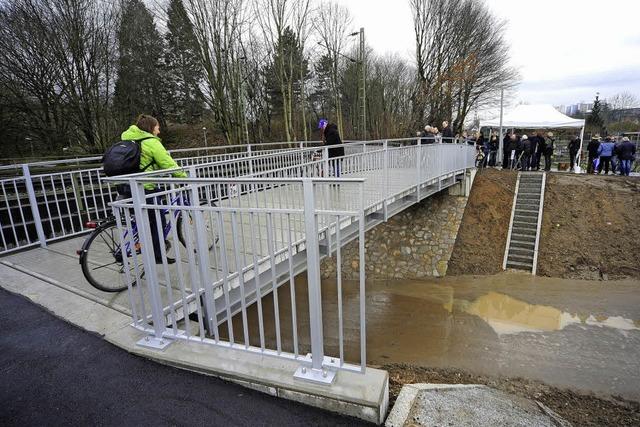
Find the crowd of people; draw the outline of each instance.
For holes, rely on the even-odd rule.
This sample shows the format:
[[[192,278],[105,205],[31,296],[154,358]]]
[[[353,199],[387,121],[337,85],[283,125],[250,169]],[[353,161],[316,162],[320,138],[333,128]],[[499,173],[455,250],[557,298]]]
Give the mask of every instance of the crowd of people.
[[[598,135],[594,135],[589,143],[587,148],[588,156],[587,173],[598,174],[602,172],[606,175],[611,171],[614,174],[619,173],[620,175],[629,176],[632,166],[632,164],[635,160],[636,147],[634,143],[630,141],[628,137],[618,138],[612,136],[608,136],[603,139]]]

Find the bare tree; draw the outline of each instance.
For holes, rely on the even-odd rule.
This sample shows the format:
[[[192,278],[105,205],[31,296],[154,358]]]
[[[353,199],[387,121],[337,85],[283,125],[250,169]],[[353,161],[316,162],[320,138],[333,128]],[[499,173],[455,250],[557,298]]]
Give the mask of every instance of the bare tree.
[[[499,21],[481,0],[411,0],[416,38],[416,57],[418,89],[414,97],[414,118],[418,121],[425,119],[433,123],[453,119],[454,128],[460,132],[471,109],[494,103],[501,89],[511,90],[520,78],[517,71],[507,66],[505,58],[508,46],[504,38],[504,21]]]
[[[640,106],[640,100],[636,96],[629,92],[621,92],[606,100],[611,110],[616,110],[627,109],[636,107]]]
[[[212,111],[218,127],[229,143],[242,141],[243,123],[238,118],[237,112],[241,107],[241,98],[239,71],[239,63],[242,54],[241,41],[245,24],[246,4],[245,0],[185,0],[185,7],[193,24],[195,36],[198,42],[200,60],[205,71],[206,81],[205,100]]]
[[[326,51],[327,56],[331,62],[331,79],[330,81],[334,99],[337,123],[340,134],[344,135],[341,96],[339,90],[339,72],[342,56],[346,46],[348,33],[348,29],[351,25],[352,19],[347,8],[336,3],[330,2],[321,3],[321,5],[314,20],[314,27],[317,32],[320,42]]]

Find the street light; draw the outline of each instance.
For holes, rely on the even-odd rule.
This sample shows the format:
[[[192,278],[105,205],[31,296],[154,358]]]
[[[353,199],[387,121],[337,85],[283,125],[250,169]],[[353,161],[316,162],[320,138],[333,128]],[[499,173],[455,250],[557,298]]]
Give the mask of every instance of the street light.
[[[202,128],[203,131],[205,147],[206,148],[208,147],[207,140],[207,136],[206,132],[207,128],[205,127]]]
[[[359,62],[361,74],[361,79],[359,83],[359,97],[361,101],[361,113],[362,135],[362,139],[366,141],[366,131],[367,133],[366,124],[366,83],[365,42],[364,29],[362,26],[359,31],[349,34],[349,36],[354,36],[359,35],[360,39],[359,54]]]

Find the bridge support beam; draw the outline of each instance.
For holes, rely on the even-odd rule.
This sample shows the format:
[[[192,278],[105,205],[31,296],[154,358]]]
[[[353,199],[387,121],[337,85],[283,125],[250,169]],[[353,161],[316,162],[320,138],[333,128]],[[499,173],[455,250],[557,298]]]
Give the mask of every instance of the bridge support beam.
[[[449,188],[449,195],[469,197],[472,185],[477,171],[474,169],[468,169],[464,175],[464,179],[457,184]]]

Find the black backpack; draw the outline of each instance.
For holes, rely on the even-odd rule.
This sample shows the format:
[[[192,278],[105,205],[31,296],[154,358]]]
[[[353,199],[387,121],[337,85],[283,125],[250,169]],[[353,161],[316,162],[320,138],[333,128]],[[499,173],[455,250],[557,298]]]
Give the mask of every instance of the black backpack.
[[[145,171],[153,162],[143,168],[140,167],[141,147],[141,141],[148,138],[144,138],[139,140],[126,140],[120,141],[111,146],[105,153],[102,159],[103,167],[105,175],[109,177],[137,173]]]

